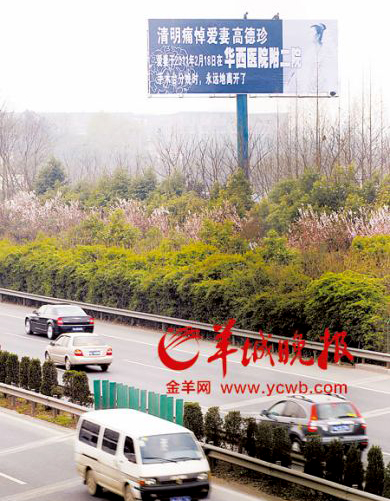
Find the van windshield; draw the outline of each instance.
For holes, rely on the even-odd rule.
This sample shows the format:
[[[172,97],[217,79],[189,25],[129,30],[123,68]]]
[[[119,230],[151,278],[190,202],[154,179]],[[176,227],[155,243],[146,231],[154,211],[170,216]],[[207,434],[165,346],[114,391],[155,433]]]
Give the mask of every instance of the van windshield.
[[[147,464],[166,462],[173,462],[193,460],[198,460],[202,459],[202,455],[192,436],[188,433],[178,433],[174,434],[169,434],[141,437],[139,440],[140,449],[141,453],[142,463]]]

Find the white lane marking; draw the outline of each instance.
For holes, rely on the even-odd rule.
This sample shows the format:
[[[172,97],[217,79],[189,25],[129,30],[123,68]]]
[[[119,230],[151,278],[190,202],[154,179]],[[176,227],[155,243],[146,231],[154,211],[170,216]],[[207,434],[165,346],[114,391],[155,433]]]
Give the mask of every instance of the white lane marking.
[[[237,407],[253,404],[269,402],[278,398],[278,394],[273,396],[265,397],[260,397],[249,401],[237,402],[226,404],[219,406],[221,410],[227,410],[234,409]],[[255,413],[258,414],[260,413]]]
[[[239,490],[223,487],[219,485],[212,483],[212,490],[219,491],[224,494],[228,495],[227,499],[231,499],[247,501],[261,501],[266,499],[258,496],[255,497],[238,491]]]
[[[74,432],[61,436],[57,436],[31,442],[29,442],[23,445],[11,447],[9,448],[0,450],[0,456],[4,455],[8,455],[13,453],[17,453],[22,451],[29,450],[45,446],[51,444],[66,441],[74,438]]]
[[[378,376],[361,379],[356,380],[356,383],[361,384],[365,384],[373,382],[388,381],[390,382],[390,375],[381,375],[383,376]]]
[[[138,362],[129,360],[123,360],[126,362],[133,364],[140,365],[142,366],[151,368],[156,369],[172,372],[179,372],[168,368],[166,368],[150,365]]]
[[[81,486],[81,478],[73,478],[70,479],[41,487],[29,490],[25,492],[18,494],[8,496],[2,498],[2,501],[24,501],[40,499],[44,496],[58,492],[63,492],[68,489],[79,486]]]
[[[25,319],[25,316],[18,316],[10,314],[0,313],[0,316],[13,317],[11,318]]]
[[[383,455],[390,456],[390,452],[383,452],[382,451]]]
[[[381,416],[386,414],[390,413],[390,407],[386,407],[388,408],[375,409],[375,410],[368,411],[365,413],[363,415],[364,418],[369,418]]]
[[[18,484],[22,485],[26,485],[26,482],[20,480],[6,474],[0,472],[0,477],[2,477]]]

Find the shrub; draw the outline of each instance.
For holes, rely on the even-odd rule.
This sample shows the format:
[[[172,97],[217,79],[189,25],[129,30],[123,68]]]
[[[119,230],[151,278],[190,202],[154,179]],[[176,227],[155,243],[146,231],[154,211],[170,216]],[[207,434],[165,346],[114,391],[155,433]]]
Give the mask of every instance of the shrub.
[[[206,413],[204,419],[204,428],[205,438],[207,443],[211,443],[218,447],[221,445],[223,429],[223,421],[220,415],[219,411],[219,407],[214,406],[209,408]]]
[[[64,389],[60,386],[54,386],[52,389],[52,391],[51,396],[59,398],[62,398],[64,395]]]
[[[319,437],[310,437],[307,441],[304,447],[303,452],[304,457],[305,461],[304,470],[305,473],[319,477],[324,477],[324,470],[323,463],[325,458],[325,454],[324,447]]]
[[[243,426],[241,443],[241,447],[244,449],[245,453],[252,457],[256,457],[256,439],[255,439],[257,428],[257,424],[254,418],[249,417],[243,419]]]
[[[93,401],[90,393],[88,379],[87,374],[83,371],[78,371],[70,370],[65,372],[63,377],[64,389],[64,395],[69,398],[72,403],[77,403],[81,405],[90,405]]]
[[[21,358],[21,359],[19,367],[19,384],[22,388],[27,389],[29,389],[28,380],[28,374],[30,362],[30,358],[26,356],[25,356]]]
[[[18,385],[19,383],[19,362],[18,357],[16,354],[10,353],[8,356],[6,363],[6,374],[5,383],[7,384],[11,384]]]
[[[32,359],[29,365],[28,374],[28,383],[29,389],[34,391],[39,392],[41,387],[42,381],[42,376],[41,363],[39,359],[35,358],[33,359]]]
[[[192,431],[198,440],[201,440],[204,436],[204,427],[203,416],[201,408],[199,403],[190,402],[186,402],[184,406],[183,425],[188,429]]]
[[[326,468],[325,478],[328,480],[339,483],[342,483],[344,467],[344,448],[342,443],[338,440],[332,440],[328,446],[326,452],[326,463],[325,470]]]
[[[257,427],[255,434],[256,450],[256,457],[264,461],[271,462],[273,457],[274,443],[274,439],[272,431],[272,424],[265,422],[260,422]]]
[[[240,411],[229,411],[226,415],[224,419],[225,439],[226,443],[230,445],[233,450],[238,447],[240,443],[241,432],[242,420],[241,416]]]
[[[273,428],[273,462],[280,461],[282,466],[286,467],[290,467],[292,462],[291,457],[291,442],[286,428],[279,426]]]
[[[9,354],[7,351],[0,351],[0,383],[5,383],[6,381],[6,365]]]
[[[48,396],[52,396],[52,391],[54,387],[58,386],[57,370],[53,362],[49,360],[44,362],[42,368],[42,376],[41,393]]]
[[[367,465],[365,481],[365,491],[381,496],[383,492],[384,486],[384,474],[385,470],[384,465],[382,450],[379,446],[373,446],[368,450],[367,461],[368,461]]]
[[[390,499],[390,460],[386,467],[384,474],[384,480],[383,497],[388,498]]]
[[[348,486],[352,487],[353,485],[357,485],[358,489],[362,489],[364,477],[364,473],[363,464],[361,458],[361,453],[355,445],[354,445],[349,448],[346,456],[343,483]]]

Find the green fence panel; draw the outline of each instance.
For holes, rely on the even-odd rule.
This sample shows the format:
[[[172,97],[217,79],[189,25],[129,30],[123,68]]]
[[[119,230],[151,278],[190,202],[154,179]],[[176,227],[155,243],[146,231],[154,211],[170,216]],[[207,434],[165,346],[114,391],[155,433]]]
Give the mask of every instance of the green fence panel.
[[[129,399],[130,397],[129,405],[130,409],[135,409],[135,389],[134,387],[130,387],[129,392]]]
[[[125,408],[129,408],[129,389],[128,385],[124,385],[123,388],[124,407]]]
[[[169,421],[173,422],[174,420],[174,398],[172,397],[167,397],[167,415],[166,419]]]
[[[167,420],[167,396],[165,395],[160,395],[160,418]]]
[[[95,410],[97,410],[101,408],[101,380],[94,380],[93,384],[94,392],[94,406]]]
[[[109,408],[112,409],[116,408],[116,383],[114,382],[110,382],[109,385]]]
[[[118,408],[124,408],[126,407],[125,390],[125,386],[122,384],[118,384],[117,396],[118,400],[118,405],[117,403]]]
[[[154,392],[148,392],[148,413],[152,415],[154,415]]]
[[[134,408],[135,410],[139,410],[140,406],[140,401],[139,403],[140,395],[140,390],[137,388],[135,388],[134,391]]]
[[[141,397],[140,410],[143,412],[147,412],[147,391],[145,390],[141,390],[140,395],[141,393]]]
[[[183,399],[177,399],[176,401],[176,405],[175,422],[180,425],[184,425],[183,424],[184,404]]]
[[[154,414],[152,415],[159,417],[160,415],[160,395],[157,393],[155,393],[154,396]]]
[[[102,383],[102,408],[104,409],[108,409],[109,407],[109,381],[107,380],[103,380]]]

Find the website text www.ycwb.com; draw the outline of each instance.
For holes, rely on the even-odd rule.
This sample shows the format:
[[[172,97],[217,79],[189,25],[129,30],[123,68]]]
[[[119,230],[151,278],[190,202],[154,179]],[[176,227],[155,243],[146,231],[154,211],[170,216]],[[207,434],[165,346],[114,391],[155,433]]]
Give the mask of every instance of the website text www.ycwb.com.
[[[221,383],[220,386],[222,394],[246,394],[270,396],[276,395],[301,394],[327,394],[331,393],[344,394],[348,394],[348,386],[344,383],[317,383],[311,386],[310,386],[300,381],[296,383],[246,383],[242,384],[232,383]]]

